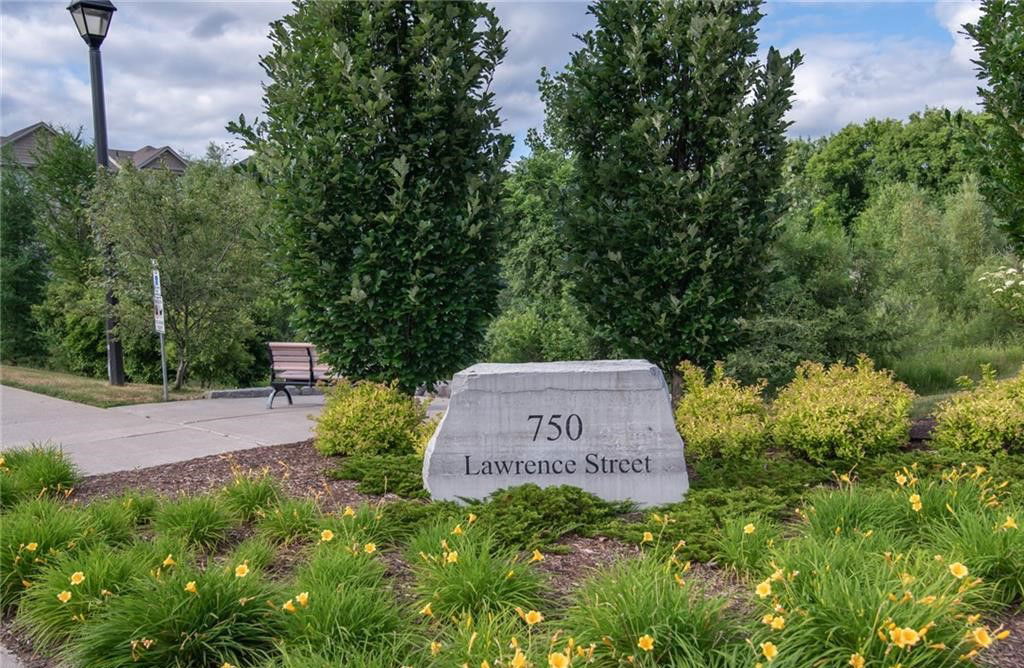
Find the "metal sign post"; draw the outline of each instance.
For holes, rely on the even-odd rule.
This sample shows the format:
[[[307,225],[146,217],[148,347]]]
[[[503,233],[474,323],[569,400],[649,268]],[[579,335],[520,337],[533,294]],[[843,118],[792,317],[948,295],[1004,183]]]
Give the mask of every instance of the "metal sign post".
[[[155,331],[159,334],[163,387],[163,400],[168,401],[168,392],[167,369],[165,351],[165,331],[164,310],[162,296],[161,281],[156,259],[152,259],[153,305],[154,303],[154,319]]]

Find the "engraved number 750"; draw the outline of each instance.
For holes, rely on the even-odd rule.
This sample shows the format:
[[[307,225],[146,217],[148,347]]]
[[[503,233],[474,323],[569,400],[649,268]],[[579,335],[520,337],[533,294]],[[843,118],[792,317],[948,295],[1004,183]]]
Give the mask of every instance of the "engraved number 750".
[[[553,414],[548,417],[547,424],[549,428],[549,433],[546,437],[546,441],[555,441],[562,437],[563,433],[572,441],[576,441],[581,437],[583,429],[583,424],[581,418],[576,414],[571,414],[566,417],[563,423],[559,424],[559,420],[563,417],[561,414]],[[541,428],[543,424],[544,415],[529,415],[527,420],[536,420],[535,431],[532,440],[537,441]],[[553,431],[553,435],[549,435]]]

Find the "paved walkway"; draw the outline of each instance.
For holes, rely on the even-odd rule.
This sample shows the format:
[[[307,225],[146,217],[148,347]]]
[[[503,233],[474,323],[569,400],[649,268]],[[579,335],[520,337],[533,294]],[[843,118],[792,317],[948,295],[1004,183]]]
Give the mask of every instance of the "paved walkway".
[[[272,410],[265,409],[265,398],[178,401],[102,409],[0,385],[0,442],[5,447],[48,442],[60,445],[87,475],[159,465],[229,451],[301,441],[311,437],[314,424],[310,417],[319,414],[323,404],[323,396],[296,396],[291,406],[279,395]]]

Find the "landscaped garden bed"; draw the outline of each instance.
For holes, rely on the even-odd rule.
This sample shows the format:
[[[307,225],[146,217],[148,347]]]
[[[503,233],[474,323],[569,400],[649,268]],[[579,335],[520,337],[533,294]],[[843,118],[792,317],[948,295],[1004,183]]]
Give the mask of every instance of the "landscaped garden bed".
[[[249,450],[146,469],[84,478],[54,449],[7,450],[3,455],[0,599],[4,610],[3,641],[33,666],[474,666],[847,666],[1021,666],[1024,587],[1024,457],[1018,432],[1021,377],[999,384],[990,379],[939,408],[933,441],[909,441],[909,396],[864,360],[854,368],[805,367],[771,405],[719,373],[707,379],[692,371],[675,416],[688,441],[691,488],[684,501],[641,511],[626,503],[604,501],[575,487],[522,485],[464,505],[428,500],[420,479],[425,430],[414,401],[384,387],[330,396],[315,441]],[[330,425],[341,422],[345,438],[326,438]]]

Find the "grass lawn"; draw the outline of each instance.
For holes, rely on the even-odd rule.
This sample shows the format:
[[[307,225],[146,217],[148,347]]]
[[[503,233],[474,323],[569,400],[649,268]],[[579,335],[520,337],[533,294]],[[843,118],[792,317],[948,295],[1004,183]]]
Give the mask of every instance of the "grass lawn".
[[[135,383],[129,383],[123,386],[112,386],[104,379],[83,377],[55,371],[12,365],[0,365],[0,384],[43,394],[50,396],[103,408],[124,405],[159,402],[162,398],[162,387],[158,385]],[[197,388],[186,388],[181,391],[171,391],[169,395],[171,400],[193,399],[199,397],[203,391]]]

